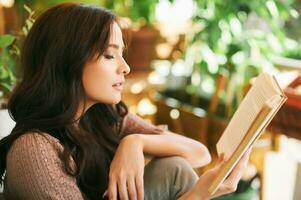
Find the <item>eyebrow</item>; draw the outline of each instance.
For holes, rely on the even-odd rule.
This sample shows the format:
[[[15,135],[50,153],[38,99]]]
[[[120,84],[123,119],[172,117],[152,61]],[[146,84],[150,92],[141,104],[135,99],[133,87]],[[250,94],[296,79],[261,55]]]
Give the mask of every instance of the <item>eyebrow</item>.
[[[125,47],[124,46],[120,47],[119,45],[115,44],[109,44],[108,47],[111,47],[117,49],[117,50],[121,48],[121,50],[124,50]]]

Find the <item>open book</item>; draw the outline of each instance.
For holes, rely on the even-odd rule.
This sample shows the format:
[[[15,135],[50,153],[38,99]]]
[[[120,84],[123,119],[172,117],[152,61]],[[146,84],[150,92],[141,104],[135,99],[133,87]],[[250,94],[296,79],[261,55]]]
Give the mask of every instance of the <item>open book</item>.
[[[234,114],[228,125],[222,135],[217,144],[217,149],[218,155],[224,154],[226,162],[225,167],[221,169],[209,188],[210,194],[214,194],[220,185],[226,178],[243,155],[253,144],[258,138],[270,122],[280,108],[287,99],[274,77],[262,72],[258,77],[257,77],[252,86]]]

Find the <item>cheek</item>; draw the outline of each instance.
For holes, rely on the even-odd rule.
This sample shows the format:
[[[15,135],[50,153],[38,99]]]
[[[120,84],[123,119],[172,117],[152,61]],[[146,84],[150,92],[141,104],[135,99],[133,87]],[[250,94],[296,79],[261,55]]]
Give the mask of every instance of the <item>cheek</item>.
[[[96,66],[90,66],[86,68],[85,67],[82,78],[83,84],[84,89],[87,96],[94,96],[105,89],[108,84],[106,73],[98,67]]]
[[[113,87],[112,87],[114,75],[112,71],[108,70],[109,69],[113,69],[109,67],[103,69],[103,65],[95,64],[93,65],[89,65],[85,66],[84,71],[83,69],[82,81],[85,93],[88,100],[95,102],[111,103],[115,102],[117,97],[116,97],[111,93],[114,93]]]

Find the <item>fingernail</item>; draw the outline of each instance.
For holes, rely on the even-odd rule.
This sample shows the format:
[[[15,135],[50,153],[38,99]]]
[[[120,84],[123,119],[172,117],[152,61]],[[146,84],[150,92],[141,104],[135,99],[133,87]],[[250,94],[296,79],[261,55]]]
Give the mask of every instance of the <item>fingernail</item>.
[[[106,190],[103,195],[102,197],[103,199],[106,195],[107,197],[107,190]]]
[[[220,156],[220,161],[223,162],[225,161],[225,154],[223,152]]]

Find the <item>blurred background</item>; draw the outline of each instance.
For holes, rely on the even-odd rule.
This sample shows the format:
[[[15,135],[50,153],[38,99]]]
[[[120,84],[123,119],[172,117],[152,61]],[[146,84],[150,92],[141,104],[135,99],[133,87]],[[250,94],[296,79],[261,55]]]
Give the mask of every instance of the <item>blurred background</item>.
[[[295,0],[105,0],[82,0],[77,2],[93,4],[108,8],[120,16],[123,28],[128,36],[129,47],[125,57],[132,70],[128,76],[123,95],[123,99],[128,106],[130,111],[157,125],[167,125],[170,130],[202,142],[207,146],[214,158],[211,165],[196,170],[200,174],[210,168],[216,161],[216,152],[215,145],[250,86],[250,80],[261,72],[265,72],[275,75],[288,98],[288,100],[253,148],[248,169],[235,193],[217,199],[262,200],[300,200],[301,178],[301,81],[300,73],[301,67],[301,0]],[[37,16],[47,8],[68,1],[60,0],[0,0],[0,133],[2,137],[8,134],[14,124],[7,114],[6,102],[18,78],[18,64],[22,42]]]

